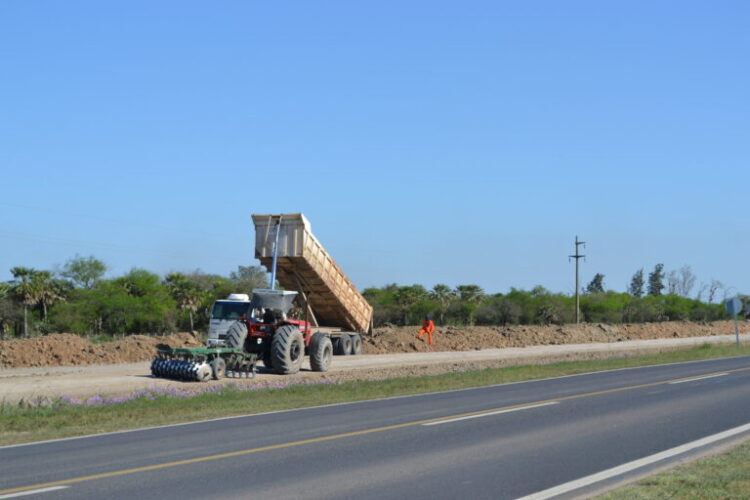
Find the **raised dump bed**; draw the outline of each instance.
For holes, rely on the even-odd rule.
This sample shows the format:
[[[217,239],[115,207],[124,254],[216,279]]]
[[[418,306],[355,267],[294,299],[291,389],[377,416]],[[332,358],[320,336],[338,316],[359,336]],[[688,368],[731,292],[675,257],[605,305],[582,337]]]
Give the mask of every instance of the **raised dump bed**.
[[[312,233],[310,224],[301,212],[296,214],[252,215],[255,228],[255,256],[267,269],[271,270],[276,236],[276,224],[279,223],[277,268],[276,279],[286,289],[299,291],[310,306],[311,320],[315,326],[333,326],[356,332],[371,332],[372,308]]]

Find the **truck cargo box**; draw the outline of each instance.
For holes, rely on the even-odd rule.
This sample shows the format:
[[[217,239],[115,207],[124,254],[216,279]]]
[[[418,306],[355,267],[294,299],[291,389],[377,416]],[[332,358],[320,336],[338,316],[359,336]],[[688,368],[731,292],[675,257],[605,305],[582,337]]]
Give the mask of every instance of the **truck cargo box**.
[[[277,221],[280,221],[278,243],[277,280],[284,288],[301,292],[307,300],[314,315],[315,324],[335,326],[357,332],[370,332],[373,309],[311,232],[310,224],[302,214],[297,214],[251,215],[255,228],[255,256],[270,272],[272,264]]]

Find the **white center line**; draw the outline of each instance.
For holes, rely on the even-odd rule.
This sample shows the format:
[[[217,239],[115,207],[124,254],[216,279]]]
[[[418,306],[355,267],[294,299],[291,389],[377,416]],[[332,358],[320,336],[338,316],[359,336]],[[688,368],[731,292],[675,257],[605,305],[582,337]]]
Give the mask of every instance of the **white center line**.
[[[720,374],[715,374],[699,377],[692,378],[688,379],[669,382],[670,385],[696,381],[701,380],[728,375],[728,373],[718,373]]]
[[[535,408],[558,404],[558,402],[555,401],[520,407],[479,414],[432,422],[421,424],[425,426],[431,426],[471,419],[513,412]]]
[[[518,500],[545,500],[585,487],[657,462],[730,437],[750,431],[750,423],[688,443],[678,446],[656,454],[629,462],[613,468],[575,480],[517,499]]]
[[[0,495],[0,499],[7,499],[14,498],[31,495],[48,492],[64,489],[68,488],[70,486],[57,486],[53,487],[50,487],[31,490],[24,491],[10,494]]]

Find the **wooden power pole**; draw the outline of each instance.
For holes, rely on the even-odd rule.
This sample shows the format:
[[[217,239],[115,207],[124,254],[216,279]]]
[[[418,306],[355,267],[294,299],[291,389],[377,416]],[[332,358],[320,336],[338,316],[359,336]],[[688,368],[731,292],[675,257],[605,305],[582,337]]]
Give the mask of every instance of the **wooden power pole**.
[[[579,253],[579,246],[583,245],[585,249],[585,242],[578,240],[578,236],[576,236],[575,241],[575,254],[569,256],[569,262],[571,258],[575,260],[575,301],[576,305],[575,316],[575,321],[577,325],[580,321],[580,299],[579,295],[580,291],[579,278],[579,260],[586,256]]]

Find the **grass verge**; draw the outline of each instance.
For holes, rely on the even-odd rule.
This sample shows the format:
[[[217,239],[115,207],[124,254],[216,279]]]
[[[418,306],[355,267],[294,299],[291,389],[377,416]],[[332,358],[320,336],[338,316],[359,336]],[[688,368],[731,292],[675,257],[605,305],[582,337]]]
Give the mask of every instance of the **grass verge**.
[[[690,500],[700,499],[704,500],[747,499],[750,495],[750,443],[745,443],[724,454],[703,459],[644,479],[632,485],[615,490],[597,498],[599,500],[655,500],[659,499]]]
[[[241,386],[210,386],[200,395],[177,391],[147,391],[130,398],[115,400],[93,398],[81,404],[63,396],[52,400],[27,401],[20,404],[0,403],[0,445],[10,444],[207,419],[389,397],[467,388],[623,368],[744,355],[750,355],[750,346],[705,345],[692,348],[644,355],[599,360],[569,361],[550,364],[514,366],[494,369],[460,371],[431,376],[392,378],[378,381],[355,381],[309,385],[294,385],[279,389],[248,389]],[[188,384],[192,388],[201,387],[194,384]]]

